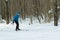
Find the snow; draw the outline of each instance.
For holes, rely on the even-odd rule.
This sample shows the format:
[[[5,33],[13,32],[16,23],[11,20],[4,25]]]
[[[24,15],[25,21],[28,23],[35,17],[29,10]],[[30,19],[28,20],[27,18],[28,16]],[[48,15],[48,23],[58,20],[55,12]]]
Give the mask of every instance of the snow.
[[[21,30],[22,31],[15,31],[15,26],[17,25],[9,23],[8,25],[5,23],[0,23],[0,40],[60,40],[60,24],[59,22],[58,26],[54,26],[54,23],[53,22],[49,23],[44,23],[40,24],[38,23],[34,23],[30,25],[28,23],[30,22],[25,21],[27,22],[22,21],[22,24],[20,21],[19,25],[20,24],[19,26]]]
[[[54,13],[54,10],[51,8],[48,12],[49,14]]]

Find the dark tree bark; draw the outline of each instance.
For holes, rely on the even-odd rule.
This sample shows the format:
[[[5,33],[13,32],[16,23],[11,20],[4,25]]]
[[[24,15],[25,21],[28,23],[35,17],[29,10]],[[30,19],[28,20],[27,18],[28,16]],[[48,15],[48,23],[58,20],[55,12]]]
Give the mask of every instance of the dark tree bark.
[[[55,0],[55,8],[54,19],[54,26],[58,26],[58,18],[57,7],[57,0]]]

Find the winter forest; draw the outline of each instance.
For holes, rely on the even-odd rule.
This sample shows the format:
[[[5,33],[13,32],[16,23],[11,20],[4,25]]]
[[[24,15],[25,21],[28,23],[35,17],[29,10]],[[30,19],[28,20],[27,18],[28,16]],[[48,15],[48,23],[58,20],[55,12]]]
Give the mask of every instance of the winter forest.
[[[23,19],[23,20],[27,18],[31,19],[30,20],[30,23],[33,23],[33,18],[36,18],[40,24],[41,23],[42,23],[41,19],[42,20],[44,21],[42,22],[46,22],[44,23],[54,21],[53,17],[54,19],[54,15],[57,11],[58,18],[59,20],[60,10],[60,0],[8,0],[8,2],[5,1],[7,0],[0,0],[0,15],[6,20],[7,24],[12,20],[12,18],[16,13],[18,10],[21,14],[19,15],[21,15],[21,19]],[[57,10],[56,8],[57,6]],[[55,12],[55,10],[56,10],[56,11]],[[1,19],[1,18],[0,17],[0,19]]]
[[[59,40],[60,38],[59,39],[60,35],[60,0],[0,0],[0,40]],[[17,32],[15,30],[16,24],[15,23],[13,24],[12,25],[13,17],[14,16],[16,15],[16,12],[21,12],[19,14],[20,16],[18,22],[19,20],[19,28],[22,30]]]

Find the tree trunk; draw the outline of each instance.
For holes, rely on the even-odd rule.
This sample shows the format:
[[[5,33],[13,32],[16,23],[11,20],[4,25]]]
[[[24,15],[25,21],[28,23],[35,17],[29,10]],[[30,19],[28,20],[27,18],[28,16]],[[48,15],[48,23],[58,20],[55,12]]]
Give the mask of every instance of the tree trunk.
[[[54,26],[58,26],[58,18],[57,7],[57,0],[55,0],[55,8],[54,19]]]

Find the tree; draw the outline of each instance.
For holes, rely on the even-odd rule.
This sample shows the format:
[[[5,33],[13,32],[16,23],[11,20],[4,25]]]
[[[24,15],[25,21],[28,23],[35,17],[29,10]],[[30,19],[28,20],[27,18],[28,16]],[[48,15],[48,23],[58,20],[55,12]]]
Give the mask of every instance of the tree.
[[[54,12],[55,10],[54,17],[54,26],[58,26],[58,18],[57,7],[57,0],[55,0],[55,8]]]

